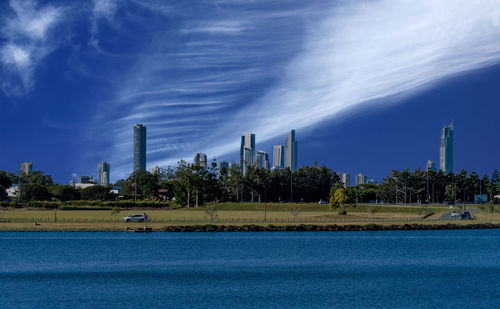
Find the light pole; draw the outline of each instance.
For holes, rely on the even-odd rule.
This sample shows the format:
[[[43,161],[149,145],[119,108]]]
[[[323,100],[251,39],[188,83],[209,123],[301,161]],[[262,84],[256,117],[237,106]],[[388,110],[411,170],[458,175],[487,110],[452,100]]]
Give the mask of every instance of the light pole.
[[[18,204],[20,204],[21,190],[21,171],[18,175]]]
[[[429,168],[427,168],[426,171],[426,179],[427,177],[426,182],[426,201],[429,203],[430,198],[429,193]]]
[[[134,200],[136,203],[137,199],[137,171],[135,171],[134,174]]]

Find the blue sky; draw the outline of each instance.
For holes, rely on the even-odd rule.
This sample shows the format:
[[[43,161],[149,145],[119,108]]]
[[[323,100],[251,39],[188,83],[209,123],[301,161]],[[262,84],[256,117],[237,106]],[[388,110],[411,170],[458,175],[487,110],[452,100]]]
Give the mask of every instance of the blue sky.
[[[425,0],[414,3],[394,0],[344,1],[337,0],[297,1],[249,0],[191,1],[120,0],[73,1],[23,1],[13,0],[0,3],[0,139],[0,169],[17,172],[23,160],[34,161],[34,168],[50,174],[60,183],[67,183],[73,175],[95,175],[100,160],[111,163],[112,180],[127,176],[132,168],[132,126],[137,123],[146,124],[148,132],[148,167],[173,165],[180,159],[191,160],[195,152],[204,152],[219,159],[238,160],[240,135],[248,131],[256,133],[257,148],[272,152],[272,145],[284,142],[288,129],[296,129],[299,146],[299,165],[312,165],[315,160],[337,171],[362,172],[378,180],[393,169],[422,168],[428,159],[438,161],[440,128],[455,120],[455,168],[487,173],[498,167],[499,98],[500,67],[500,2],[496,0],[473,1],[457,0]]]

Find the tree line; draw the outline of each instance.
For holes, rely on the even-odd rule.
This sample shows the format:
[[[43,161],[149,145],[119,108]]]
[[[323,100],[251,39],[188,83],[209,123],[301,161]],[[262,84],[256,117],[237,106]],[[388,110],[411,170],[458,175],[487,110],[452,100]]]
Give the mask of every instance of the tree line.
[[[27,175],[0,171],[0,192],[3,201],[6,197],[5,189],[20,181],[21,194],[19,200],[23,202],[36,201],[58,201],[89,200],[112,201],[118,198],[132,200],[174,200],[181,207],[197,207],[209,202],[306,202],[331,201],[336,191],[344,187],[338,173],[324,166],[305,166],[291,173],[290,168],[270,170],[249,166],[243,176],[239,167],[218,170],[215,160],[206,166],[180,161],[177,166],[161,169],[156,174],[145,171],[136,171],[127,178],[118,180],[114,185],[122,188],[120,197],[110,192],[113,186],[91,186],[80,190],[72,186],[55,184],[50,176],[37,171]],[[414,203],[475,202],[475,195],[482,194],[487,196],[489,201],[493,201],[495,195],[500,194],[500,177],[498,171],[494,170],[490,178],[486,175],[481,177],[476,173],[462,170],[457,173],[445,173],[438,171],[417,169],[413,171],[406,170],[400,171],[394,170],[379,184],[362,184],[345,188],[341,200],[345,203],[365,203],[372,202],[395,203]]]

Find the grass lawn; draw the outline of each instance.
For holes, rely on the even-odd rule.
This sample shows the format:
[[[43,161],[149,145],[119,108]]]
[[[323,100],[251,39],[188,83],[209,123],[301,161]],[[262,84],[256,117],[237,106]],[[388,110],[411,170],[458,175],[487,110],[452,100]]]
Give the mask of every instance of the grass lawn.
[[[213,221],[207,212],[207,208],[155,209],[138,209],[122,210],[115,216],[108,210],[68,210],[16,209],[0,209],[0,230],[41,230],[60,229],[69,230],[73,229],[84,230],[114,230],[121,231],[128,227],[144,226],[144,223],[122,223],[120,218],[133,214],[147,213],[152,219],[150,226],[157,230],[166,225],[186,225],[211,223],[240,225],[245,224],[298,224],[302,223],[321,224],[366,224],[371,221],[383,224],[382,220],[390,221],[390,224],[399,223],[407,223],[404,221],[422,222],[423,215],[434,214],[426,219],[436,219],[442,214],[450,211],[449,207],[441,205],[410,206],[400,205],[384,205],[362,204],[346,207],[347,215],[338,215],[338,210],[330,211],[328,205],[299,203],[293,204],[225,203],[216,204],[216,212]],[[488,214],[484,209],[474,213],[476,223],[493,222],[500,220],[499,213]],[[40,223],[35,227],[34,222]],[[55,216],[58,222],[54,222]]]

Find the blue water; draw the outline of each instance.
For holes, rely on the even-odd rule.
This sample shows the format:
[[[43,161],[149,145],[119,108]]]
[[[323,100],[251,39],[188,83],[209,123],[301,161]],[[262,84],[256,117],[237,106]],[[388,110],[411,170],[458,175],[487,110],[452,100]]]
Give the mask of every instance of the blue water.
[[[458,230],[452,231],[336,232],[206,233],[160,233],[144,234],[122,233],[0,233],[0,308],[7,308],[141,308],[394,308],[494,308],[500,306],[500,230]]]

